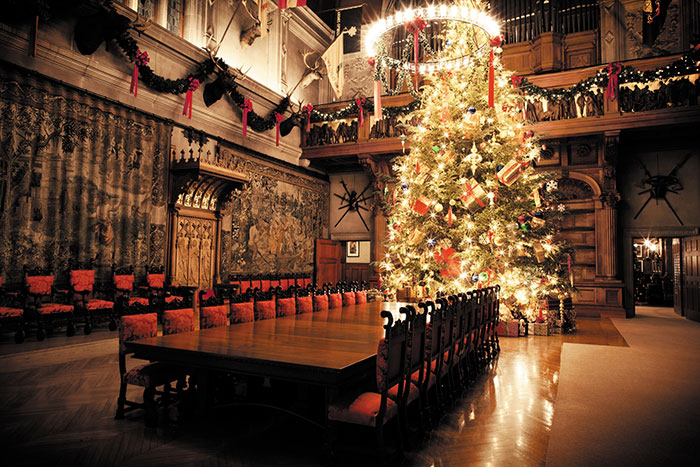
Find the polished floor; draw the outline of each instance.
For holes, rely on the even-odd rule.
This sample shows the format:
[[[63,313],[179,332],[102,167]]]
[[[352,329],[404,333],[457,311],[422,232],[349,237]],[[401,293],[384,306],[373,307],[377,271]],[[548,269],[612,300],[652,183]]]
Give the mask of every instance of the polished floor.
[[[119,422],[113,419],[118,387],[117,344],[115,339],[81,341],[81,336],[74,336],[70,346],[0,356],[0,438],[5,446],[3,453],[10,465],[176,465],[320,465],[323,461],[320,448],[323,433],[276,413],[255,412],[249,409],[219,411],[187,421],[178,420],[176,411],[163,411],[160,415],[163,428],[153,429],[145,428],[138,410]],[[480,376],[467,395],[460,400],[422,444],[409,446],[402,463],[409,466],[513,465],[526,466],[543,465],[547,452],[559,382],[561,349],[564,342],[626,347],[626,342],[609,319],[579,319],[578,333],[574,335],[501,339],[501,355],[488,372]],[[356,465],[364,459],[344,456],[335,460],[338,465]],[[141,396],[136,389],[128,395],[137,399]]]

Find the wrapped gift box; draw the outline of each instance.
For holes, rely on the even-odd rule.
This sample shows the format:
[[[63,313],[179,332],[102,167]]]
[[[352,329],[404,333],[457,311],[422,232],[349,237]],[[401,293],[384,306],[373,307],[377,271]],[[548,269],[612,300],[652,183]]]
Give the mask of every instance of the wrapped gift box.
[[[534,335],[539,336],[547,336],[550,334],[549,331],[549,326],[547,322],[539,323],[535,322],[532,326],[533,326]]]
[[[485,191],[475,179],[471,178],[465,184],[465,194],[460,198],[464,203],[466,207],[470,212],[475,213],[479,211],[485,207],[485,201],[487,198]]]
[[[497,174],[497,179],[502,183],[507,186],[511,186],[520,176],[525,170],[528,166],[528,162],[522,162],[512,158]]]

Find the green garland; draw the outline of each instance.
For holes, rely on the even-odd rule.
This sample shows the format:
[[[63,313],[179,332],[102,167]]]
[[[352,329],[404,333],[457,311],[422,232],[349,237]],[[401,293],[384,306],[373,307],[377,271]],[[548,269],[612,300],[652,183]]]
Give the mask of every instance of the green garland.
[[[630,83],[636,83],[647,84],[651,82],[692,74],[700,73],[700,63],[692,57],[698,52],[685,54],[679,59],[664,67],[655,70],[639,71],[630,66],[623,66],[617,80],[619,84]],[[526,93],[527,95],[556,101],[571,98],[583,92],[590,91],[593,86],[603,89],[607,87],[609,78],[607,68],[602,68],[593,76],[579,82],[565,89],[550,89],[542,88],[530,82],[524,77],[517,87]]]

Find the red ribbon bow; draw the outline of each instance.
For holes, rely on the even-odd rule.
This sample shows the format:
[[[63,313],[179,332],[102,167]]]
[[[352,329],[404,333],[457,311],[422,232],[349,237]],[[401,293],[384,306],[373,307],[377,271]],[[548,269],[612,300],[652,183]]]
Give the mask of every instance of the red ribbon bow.
[[[498,35],[500,36],[494,36],[490,41],[490,45],[493,47],[497,47],[501,46],[504,40],[504,36],[502,35]]]
[[[418,85],[418,66],[419,44],[419,36],[420,32],[424,30],[426,26],[426,21],[422,17],[418,16],[412,20],[406,21],[405,26],[408,32],[414,34],[414,52],[415,74],[415,83],[414,87],[417,91]]]
[[[363,107],[365,100],[365,98],[358,98],[354,100],[358,108],[359,118],[359,126],[362,127],[364,122],[363,111]]]
[[[523,78],[522,76],[518,76],[515,75],[511,76],[512,85],[517,88],[518,87],[522,84],[523,80]]]
[[[309,104],[303,107],[303,109],[307,115],[306,126],[306,132],[308,133],[310,130],[310,122],[311,114],[313,109],[313,105]]]
[[[189,83],[184,106],[183,111],[183,115],[187,115],[189,120],[190,118],[191,120],[192,108],[193,92],[199,88],[200,84],[199,80],[193,77],[189,77]]]
[[[607,65],[608,78],[608,82],[606,92],[606,98],[614,101],[616,98],[616,91],[618,88],[618,76],[622,70],[622,66],[620,62],[613,62]]]
[[[130,93],[134,93],[134,97],[137,97],[138,79],[139,73],[139,67],[144,66],[148,64],[150,60],[148,56],[147,52],[141,52],[139,49],[136,53],[134,61],[134,67],[133,71],[131,84],[130,89]]]
[[[244,137],[248,136],[247,135],[247,116],[249,112],[253,109],[252,105],[252,101],[249,99],[244,99],[244,102],[242,106],[241,106],[243,114],[242,114],[243,136]]]
[[[275,114],[276,130],[276,146],[279,146],[279,139],[280,135],[279,128],[281,122],[283,121],[284,117],[282,114],[276,112]]]
[[[375,57],[369,57],[367,60],[369,65],[372,67],[375,67],[376,65],[376,61]]]
[[[452,256],[457,252],[452,248],[442,249],[438,254],[437,250],[434,254],[434,257],[438,265],[444,263],[446,264],[446,269],[440,271],[441,275],[446,276],[458,276],[460,273],[459,262]]]

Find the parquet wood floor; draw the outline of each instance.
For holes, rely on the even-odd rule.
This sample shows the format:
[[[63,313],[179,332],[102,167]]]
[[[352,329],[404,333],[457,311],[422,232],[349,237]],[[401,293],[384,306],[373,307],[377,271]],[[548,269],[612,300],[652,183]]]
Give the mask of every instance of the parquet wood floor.
[[[62,348],[0,357],[0,433],[4,465],[159,466],[182,465],[213,466],[322,465],[320,452],[322,432],[274,412],[254,412],[251,408],[221,411],[187,421],[174,421],[174,410],[159,413],[164,428],[152,429],[144,427],[141,411],[130,412],[125,420],[114,420],[118,388],[117,339],[112,339]],[[411,446],[402,464],[412,466],[513,465],[542,465],[545,459],[558,384],[561,345],[568,337],[501,338],[501,355],[490,371],[480,376],[469,392],[444,418],[441,425],[419,446]],[[588,343],[621,346],[615,326],[595,320],[581,320]],[[341,465],[358,465],[362,459],[344,457],[336,460]],[[127,396],[140,401],[140,391],[133,387]]]

